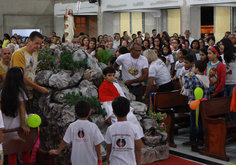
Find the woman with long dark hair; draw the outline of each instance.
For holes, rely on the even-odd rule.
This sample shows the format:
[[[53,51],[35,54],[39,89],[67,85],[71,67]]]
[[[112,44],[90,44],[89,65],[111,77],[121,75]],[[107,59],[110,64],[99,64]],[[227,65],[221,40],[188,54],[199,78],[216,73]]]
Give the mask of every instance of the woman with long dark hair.
[[[18,67],[13,67],[8,70],[5,81],[2,91],[0,91],[0,105],[3,115],[3,119],[5,127],[5,129],[12,129],[20,127],[23,129],[24,133],[28,134],[31,128],[27,125],[26,121],[27,115],[26,111],[29,112],[30,105],[28,93],[23,80],[24,75],[24,71],[22,68]],[[13,165],[17,164],[17,153],[15,154],[9,154],[8,157],[9,165]],[[28,151],[29,152],[24,152],[22,153],[23,163],[29,163],[30,157],[30,152]]]
[[[226,38],[225,38],[220,41],[220,51],[224,52],[223,53],[223,55],[221,55],[223,59],[223,64],[225,64],[226,70],[226,79],[224,91],[224,96],[232,96],[233,90],[233,89],[236,85],[236,54],[234,52],[234,47],[230,39]]]

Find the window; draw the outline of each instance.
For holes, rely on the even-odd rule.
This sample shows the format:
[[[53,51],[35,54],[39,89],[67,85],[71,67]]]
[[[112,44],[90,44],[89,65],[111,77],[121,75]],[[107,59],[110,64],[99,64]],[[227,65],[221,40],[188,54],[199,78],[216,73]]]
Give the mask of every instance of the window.
[[[27,37],[32,33],[30,32],[36,31],[41,32],[40,29],[14,29],[12,30],[12,34],[13,36],[16,32],[16,34],[21,36],[23,37]]]

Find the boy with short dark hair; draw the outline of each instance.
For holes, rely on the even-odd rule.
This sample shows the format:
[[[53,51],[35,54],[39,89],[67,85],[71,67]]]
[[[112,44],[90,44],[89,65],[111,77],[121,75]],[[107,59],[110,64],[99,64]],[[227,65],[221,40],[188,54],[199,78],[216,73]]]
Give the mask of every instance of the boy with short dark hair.
[[[51,156],[53,154],[58,155],[62,150],[68,143],[72,142],[72,146],[71,159],[72,165],[86,165],[93,164],[93,165],[97,164],[102,161],[102,158],[100,152],[100,145],[104,140],[104,139],[99,129],[96,124],[92,123],[87,120],[88,118],[91,114],[90,106],[87,100],[79,100],[75,105],[75,112],[79,119],[71,124],[69,126],[66,131],[65,135],[58,149],[56,150],[50,150],[49,152]]]
[[[105,121],[110,124],[112,124],[116,122],[117,121],[117,117],[113,114],[112,102],[115,98],[120,96],[125,97],[126,97],[124,94],[122,89],[119,84],[114,82],[115,78],[115,69],[111,67],[106,67],[103,71],[103,78],[105,79],[103,83],[100,85],[99,90],[99,99],[102,104],[102,108],[103,108],[106,110],[107,114],[105,117]],[[131,111],[128,113],[127,117],[128,121],[129,121],[137,125],[140,129],[142,132],[142,129],[136,117],[133,113],[132,110],[133,110],[130,106]]]
[[[180,70],[179,82],[182,89],[183,86],[183,78],[185,75],[185,74],[190,72],[194,74],[193,71],[194,57],[192,55],[188,55],[184,57],[184,67],[183,65],[181,72]]]
[[[129,113],[130,105],[129,101],[126,98],[122,97],[116,97],[112,103],[113,111],[118,120],[119,121],[115,123],[109,127],[108,128],[106,134],[105,141],[107,144],[107,153],[108,165],[125,165],[123,164],[132,165],[140,165],[141,155],[141,146],[142,144],[141,139],[143,136],[143,134],[138,127],[138,126],[128,121],[127,120],[127,114]]]
[[[211,88],[210,83],[208,77],[204,75],[204,72],[207,66],[206,62],[205,61],[197,60],[194,64],[194,68],[193,70],[195,74],[196,75],[192,75],[191,73],[186,74],[184,77],[184,83],[183,81],[184,88],[189,89],[189,97],[188,95],[189,104],[196,99],[194,95],[194,90],[198,87],[200,87],[203,91],[203,98],[208,99],[210,99],[210,92]],[[191,109],[190,110],[190,141],[183,143],[183,145],[191,145],[191,143],[193,143],[197,141],[203,141],[204,139],[204,133],[203,126],[201,118],[201,116],[199,113],[199,119],[198,126],[199,124],[199,129],[197,129],[196,124],[196,111]]]

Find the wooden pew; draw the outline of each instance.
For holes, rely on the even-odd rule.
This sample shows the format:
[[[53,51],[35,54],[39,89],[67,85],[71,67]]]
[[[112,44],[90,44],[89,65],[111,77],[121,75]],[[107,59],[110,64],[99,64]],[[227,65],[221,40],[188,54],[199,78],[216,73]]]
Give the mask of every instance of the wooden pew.
[[[4,138],[3,145],[3,149],[4,155],[5,155],[22,152],[33,150],[36,140],[37,142],[38,134],[38,129],[36,128],[31,128],[29,135],[24,134],[22,128],[15,128],[17,129],[3,130]],[[47,165],[57,165],[57,164],[56,160],[45,151],[38,149],[37,154],[37,162],[25,164],[23,165],[42,165],[40,164]],[[4,162],[5,164],[8,162],[5,158]],[[46,162],[48,162],[49,163],[45,163],[46,160],[51,160]],[[39,160],[38,158],[42,159],[43,158],[45,160]]]
[[[174,142],[174,134],[175,124],[179,124],[185,122],[189,123],[190,121],[190,114],[184,112],[183,105],[189,104],[188,103],[188,97],[186,96],[180,95],[180,91],[178,90],[173,90],[175,91],[167,92],[156,93],[156,108],[155,108],[157,112],[166,113],[167,113],[167,118],[164,120],[163,120],[167,126],[168,139],[166,140],[169,142],[170,146],[175,148],[177,147],[175,143]],[[178,129],[183,128],[179,126],[175,129],[178,131]],[[173,110],[170,109],[173,108]]]
[[[230,112],[231,97],[224,97],[222,98],[217,98],[204,101],[203,100],[200,104],[200,110],[202,118],[204,128],[205,140],[205,149],[202,151],[200,151],[200,155],[201,154],[219,159],[227,161],[229,161],[229,159],[226,154],[225,149],[226,138],[232,137],[236,137],[236,121],[227,121],[225,117],[224,118],[225,114],[226,114]],[[224,117],[215,117],[213,116],[218,116],[221,115]]]

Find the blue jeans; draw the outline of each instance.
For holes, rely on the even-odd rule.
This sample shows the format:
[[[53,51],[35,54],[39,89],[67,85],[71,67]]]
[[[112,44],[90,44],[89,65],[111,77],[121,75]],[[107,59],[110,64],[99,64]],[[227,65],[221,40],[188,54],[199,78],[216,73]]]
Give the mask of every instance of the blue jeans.
[[[204,132],[202,120],[200,112],[199,113],[198,128],[196,126],[196,111],[191,109],[190,110],[190,141],[192,142],[204,140]]]
[[[236,85],[236,84],[232,85],[225,85],[224,88],[224,97],[228,96],[232,96],[233,92],[233,89]]]
[[[236,84],[232,85],[225,85],[224,88],[224,97],[228,96],[232,96],[233,94],[233,89],[236,85]],[[228,121],[232,121],[236,120],[236,113],[235,112],[231,112],[227,114],[226,113],[226,117]]]

